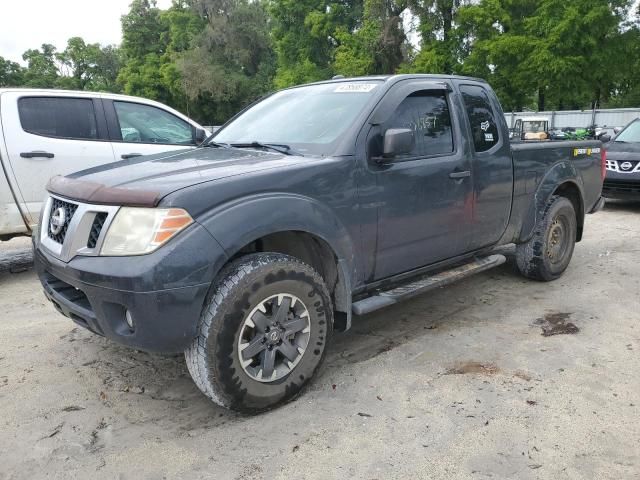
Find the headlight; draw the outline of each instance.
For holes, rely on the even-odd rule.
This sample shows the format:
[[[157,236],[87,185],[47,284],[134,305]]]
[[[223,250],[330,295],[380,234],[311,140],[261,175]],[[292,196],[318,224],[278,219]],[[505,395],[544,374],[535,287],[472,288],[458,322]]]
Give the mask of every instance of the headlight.
[[[118,211],[107,232],[100,254],[104,256],[118,256],[139,255],[149,253],[155,250],[193,222],[191,216],[184,210],[176,208],[166,209],[123,207]]]

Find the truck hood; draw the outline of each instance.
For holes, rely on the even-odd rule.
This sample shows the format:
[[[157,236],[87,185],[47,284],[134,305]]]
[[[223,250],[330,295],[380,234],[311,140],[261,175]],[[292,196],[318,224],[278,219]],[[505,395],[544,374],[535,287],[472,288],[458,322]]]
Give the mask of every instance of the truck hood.
[[[54,176],[47,188],[51,192],[69,198],[88,202],[110,204],[133,204],[144,206],[157,202],[165,196],[175,191],[201,183],[273,168],[284,168],[306,162],[312,161],[312,157],[301,157],[248,149],[203,147],[195,149],[183,150],[136,158],[108,164],[81,171],[63,178]]]

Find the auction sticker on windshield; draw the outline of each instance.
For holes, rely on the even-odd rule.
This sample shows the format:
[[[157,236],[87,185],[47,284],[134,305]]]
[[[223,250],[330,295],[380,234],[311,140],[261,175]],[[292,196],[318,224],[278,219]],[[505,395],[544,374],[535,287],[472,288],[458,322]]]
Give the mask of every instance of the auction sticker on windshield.
[[[333,92],[352,93],[366,93],[371,91],[376,88],[377,84],[365,83],[343,83],[338,86]]]

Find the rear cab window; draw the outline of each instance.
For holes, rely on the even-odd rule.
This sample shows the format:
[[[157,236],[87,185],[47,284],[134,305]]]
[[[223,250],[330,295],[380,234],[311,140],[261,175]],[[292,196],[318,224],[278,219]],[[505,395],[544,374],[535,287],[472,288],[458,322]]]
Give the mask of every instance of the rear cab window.
[[[488,93],[486,89],[480,86],[463,84],[459,87],[462,95],[467,116],[470,125],[475,151],[479,153],[489,151],[500,142],[500,132],[497,121],[497,117]]]
[[[23,97],[18,100],[18,108],[21,125],[24,131],[37,135],[57,138],[83,140],[98,140],[98,133],[96,117],[93,100],[89,98],[51,97]]]

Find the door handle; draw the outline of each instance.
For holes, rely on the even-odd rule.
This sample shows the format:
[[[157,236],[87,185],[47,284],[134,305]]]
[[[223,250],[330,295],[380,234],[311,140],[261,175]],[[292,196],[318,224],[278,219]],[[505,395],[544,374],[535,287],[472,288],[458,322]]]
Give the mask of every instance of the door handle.
[[[30,152],[22,152],[20,153],[20,157],[25,158],[54,158],[54,154],[49,152],[41,151],[32,151]]]
[[[130,153],[128,154],[122,154],[121,157],[123,159],[128,159],[140,156],[142,156],[142,154],[140,153]]]
[[[456,171],[449,173],[449,177],[453,179],[460,179],[464,178],[469,177],[471,176],[471,172],[469,170],[465,171]]]

